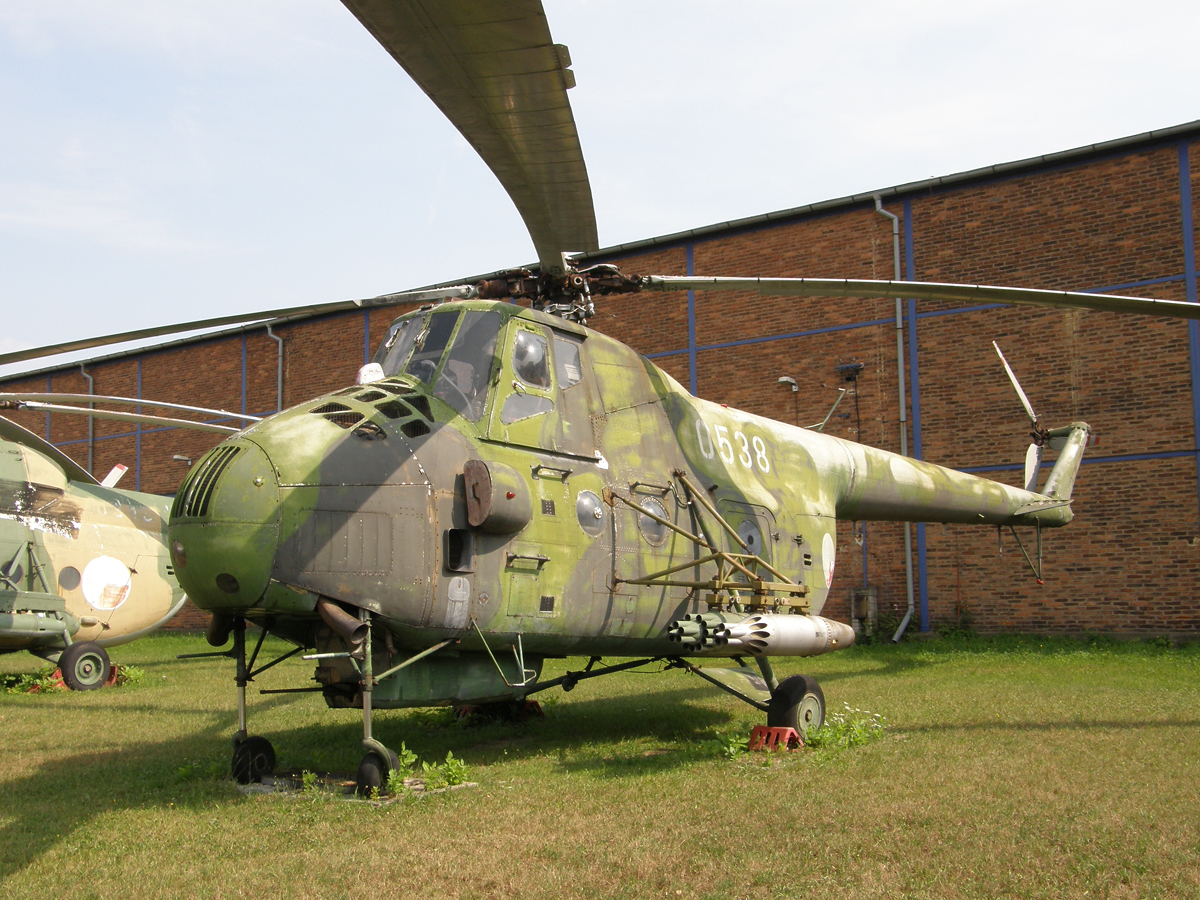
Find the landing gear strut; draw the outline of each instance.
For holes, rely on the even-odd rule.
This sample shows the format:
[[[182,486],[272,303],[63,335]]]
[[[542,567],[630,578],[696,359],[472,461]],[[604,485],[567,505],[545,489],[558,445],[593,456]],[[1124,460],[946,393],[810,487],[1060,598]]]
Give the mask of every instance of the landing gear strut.
[[[366,629],[363,645],[365,649],[362,667],[363,737],[362,745],[367,752],[360,763],[356,775],[356,788],[360,795],[367,796],[385,789],[391,771],[400,767],[397,754],[372,737],[372,694],[374,685],[372,631],[371,613],[365,609],[360,609],[360,620]]]
[[[238,783],[247,784],[261,781],[262,777],[273,773],[276,761],[275,751],[269,740],[260,736],[249,737],[247,731],[246,698],[246,686],[251,678],[246,658],[245,634],[246,623],[244,618],[238,617],[233,624],[234,647],[232,651],[236,664],[238,730],[233,737],[233,753],[230,772]],[[255,651],[255,657],[266,633],[264,628]]]

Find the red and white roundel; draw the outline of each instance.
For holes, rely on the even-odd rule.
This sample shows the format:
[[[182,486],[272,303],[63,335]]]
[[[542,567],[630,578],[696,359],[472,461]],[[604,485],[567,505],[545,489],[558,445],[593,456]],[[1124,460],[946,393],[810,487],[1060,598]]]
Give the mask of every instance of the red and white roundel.
[[[825,533],[822,544],[822,565],[827,588],[831,587],[834,574],[835,564],[835,542],[833,536],[829,533]]]
[[[101,610],[115,610],[128,598],[131,586],[131,573],[129,568],[119,560],[105,555],[92,559],[82,572],[81,587],[85,598],[92,607]]]

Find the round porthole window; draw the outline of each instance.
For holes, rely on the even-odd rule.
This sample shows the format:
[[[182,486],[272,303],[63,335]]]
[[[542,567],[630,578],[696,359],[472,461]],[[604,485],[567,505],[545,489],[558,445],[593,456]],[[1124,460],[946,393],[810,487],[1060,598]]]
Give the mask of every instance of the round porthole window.
[[[652,545],[657,546],[663,544],[666,540],[669,530],[666,525],[659,522],[646,513],[648,512],[662,519],[667,519],[667,511],[661,502],[653,498],[641,499],[639,504],[643,511],[638,514],[638,527],[643,537]]]
[[[594,537],[603,533],[605,522],[604,505],[600,497],[589,491],[582,491],[578,496],[576,506],[577,519],[582,529],[588,534]]]
[[[739,537],[744,541],[748,548],[748,552],[757,556],[762,556],[763,541],[761,533],[756,523],[751,520],[745,520],[738,525],[737,530]]]

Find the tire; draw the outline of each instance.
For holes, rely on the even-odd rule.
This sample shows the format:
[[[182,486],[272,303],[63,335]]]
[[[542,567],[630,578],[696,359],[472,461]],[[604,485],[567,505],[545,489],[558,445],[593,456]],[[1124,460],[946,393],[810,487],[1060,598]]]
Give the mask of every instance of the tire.
[[[802,675],[793,675],[782,680],[770,700],[768,714],[768,727],[791,727],[803,736],[822,725],[825,717],[825,703],[822,690],[815,679]]]
[[[370,797],[374,790],[379,796],[385,792],[390,770],[389,761],[385,761],[378,753],[371,751],[366,754],[361,761],[356,774],[356,789],[359,796]]]
[[[265,776],[273,773],[276,762],[275,750],[269,740],[259,735],[244,739],[234,750],[231,767],[231,774],[238,783],[247,784],[258,782]]]
[[[78,691],[94,690],[104,686],[111,672],[111,665],[105,650],[93,642],[85,641],[71,644],[60,656],[59,665],[63,681],[71,690]]]

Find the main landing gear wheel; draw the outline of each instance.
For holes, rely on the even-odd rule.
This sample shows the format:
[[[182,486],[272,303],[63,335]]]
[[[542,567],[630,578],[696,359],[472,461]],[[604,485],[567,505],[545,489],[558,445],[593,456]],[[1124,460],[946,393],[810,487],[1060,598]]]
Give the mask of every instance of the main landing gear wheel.
[[[791,727],[804,736],[823,725],[825,716],[825,703],[822,690],[815,679],[802,675],[793,675],[782,680],[770,698],[767,721],[769,727]]]
[[[266,775],[273,773],[276,762],[275,750],[269,740],[260,736],[252,736],[240,741],[235,747],[232,759],[231,772],[235,780],[242,785],[258,782]]]
[[[379,752],[372,750],[365,755],[358,768],[356,775],[356,788],[359,795],[364,796],[370,796],[373,791],[381,793],[385,791],[390,771],[400,768],[397,753],[387,749],[388,760],[384,759]]]
[[[80,691],[92,690],[102,687],[108,679],[112,667],[105,650],[92,641],[74,642],[63,651],[58,662],[63,681],[71,690]]]

